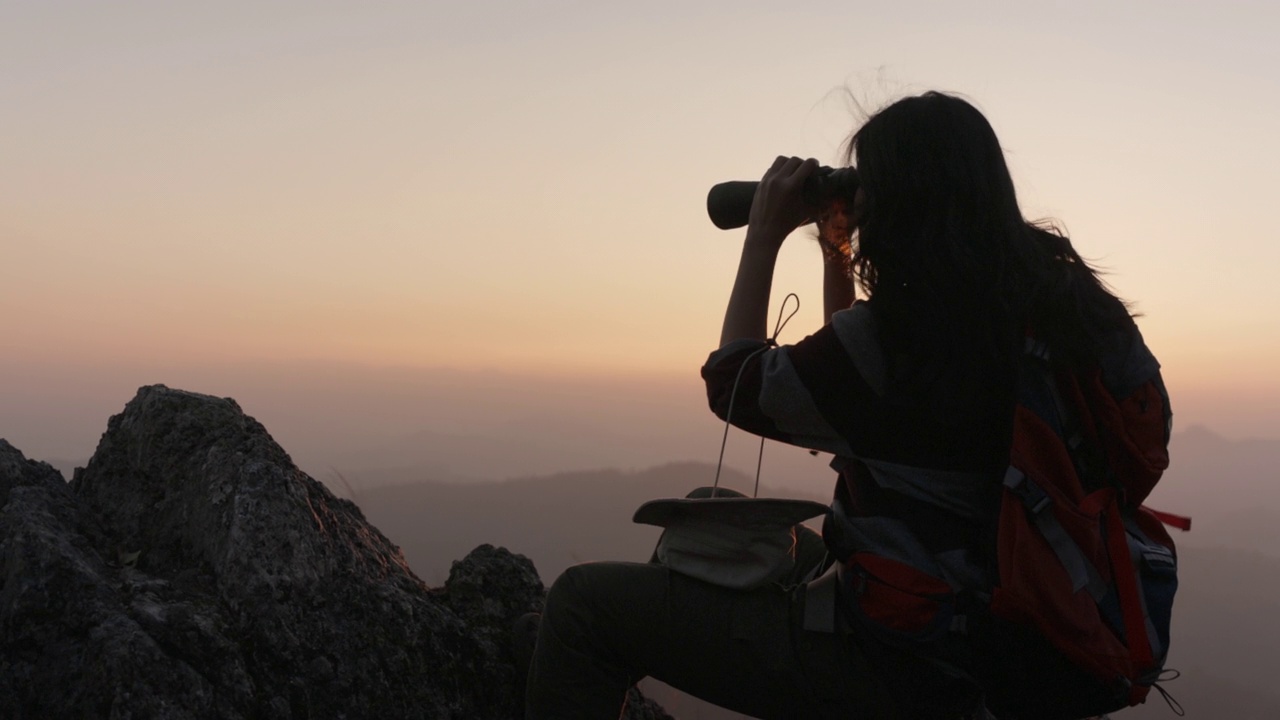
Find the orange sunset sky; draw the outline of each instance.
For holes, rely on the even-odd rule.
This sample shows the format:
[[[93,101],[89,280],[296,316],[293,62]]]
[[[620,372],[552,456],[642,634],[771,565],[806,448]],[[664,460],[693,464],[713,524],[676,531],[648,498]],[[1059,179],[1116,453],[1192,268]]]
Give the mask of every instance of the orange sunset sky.
[[[35,456],[87,457],[106,420],[142,383],[163,382],[236,397],[253,413],[254,393],[222,378],[250,376],[256,368],[330,368],[333,397],[351,392],[342,368],[479,369],[565,381],[616,378],[657,386],[688,381],[715,345],[742,234],[716,230],[704,216],[705,191],[718,180],[758,178],[776,154],[810,155],[830,164],[860,116],[851,98],[871,110],[904,94],[936,89],[961,93],[984,111],[1002,138],[1027,217],[1055,217],[1141,313],[1145,336],[1164,364],[1181,428],[1201,422],[1231,437],[1280,437],[1280,241],[1274,209],[1280,182],[1280,13],[1272,2],[1167,3],[731,2],[117,2],[0,0],[0,435]],[[774,307],[793,290],[804,304],[782,339],[796,341],[820,323],[820,259],[803,230],[786,245],[774,286]]]

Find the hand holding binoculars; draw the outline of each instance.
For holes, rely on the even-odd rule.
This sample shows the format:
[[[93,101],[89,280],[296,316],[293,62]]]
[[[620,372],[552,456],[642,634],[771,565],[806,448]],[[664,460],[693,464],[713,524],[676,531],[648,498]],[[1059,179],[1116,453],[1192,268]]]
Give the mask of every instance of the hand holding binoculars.
[[[806,180],[802,193],[805,204],[812,209],[810,217],[815,220],[827,212],[833,202],[839,202],[851,208],[859,186],[859,178],[855,168],[850,167],[835,169],[823,166]],[[710,219],[719,228],[725,230],[747,226],[753,201],[759,181],[730,181],[715,185],[710,189],[707,199],[707,208]]]

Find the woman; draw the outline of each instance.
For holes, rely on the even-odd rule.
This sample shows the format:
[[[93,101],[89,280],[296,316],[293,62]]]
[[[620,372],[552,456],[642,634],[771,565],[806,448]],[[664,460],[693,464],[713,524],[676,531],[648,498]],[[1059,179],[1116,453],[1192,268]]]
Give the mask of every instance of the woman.
[[[854,241],[823,232],[825,326],[795,345],[766,349],[769,294],[777,254],[786,237],[811,219],[800,190],[818,166],[814,161],[779,157],[758,186],[719,344],[702,370],[713,410],[724,419],[736,383],[733,424],[770,438],[833,453],[841,476],[823,538],[835,557],[844,558],[861,543],[893,543],[929,554],[952,587],[990,588],[991,544],[1001,480],[1009,461],[1017,363],[1030,327],[1064,367],[1090,362],[1105,337],[1136,332],[1129,312],[1061,236],[1024,220],[995,131],[973,106],[953,96],[929,93],[897,101],[872,117],[850,138],[849,153],[861,181],[853,206]],[[722,706],[757,717],[959,718],[987,704],[1001,717],[1081,717],[1104,709],[1111,699],[1097,682],[1068,663],[1034,632],[974,614],[972,631],[904,643],[855,624],[836,633],[807,630],[804,621],[806,586],[778,584],[745,592],[720,588],[651,564],[601,563],[570,568],[550,590],[529,677],[529,718],[615,718],[628,686],[648,675]],[[867,296],[855,304],[855,282]]]

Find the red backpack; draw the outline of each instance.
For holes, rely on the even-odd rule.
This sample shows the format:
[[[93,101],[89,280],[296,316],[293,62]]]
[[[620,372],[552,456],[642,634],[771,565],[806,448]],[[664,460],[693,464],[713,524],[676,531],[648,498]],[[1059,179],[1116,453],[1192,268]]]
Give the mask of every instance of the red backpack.
[[[1054,367],[1043,346],[1030,340],[1018,368],[1018,387],[1009,464],[995,509],[989,502],[989,474],[925,469],[865,458],[838,458],[831,464],[856,486],[861,478],[973,524],[994,523],[992,558],[961,551],[937,551],[918,542],[905,518],[854,513],[839,489],[824,526],[824,539],[836,558],[842,607],[849,622],[892,645],[927,650],[950,632],[967,632],[961,596],[969,595],[992,615],[1018,625],[1034,627],[1073,664],[1100,680],[1111,692],[1111,709],[1143,702],[1164,668],[1177,575],[1175,547],[1162,522],[1188,529],[1190,520],[1153,511],[1141,505],[1169,464],[1170,411],[1158,364],[1135,329],[1117,337],[1092,370],[1072,373]]]
[[[1070,660],[1113,688],[1130,705],[1142,703],[1162,672],[1167,652],[1173,597],[1177,586],[1175,546],[1162,522],[1188,531],[1191,520],[1150,510],[1142,504],[1167,468],[1171,413],[1157,363],[1136,332],[1118,340],[1099,365],[1084,373],[1072,373],[1053,368],[1043,346],[1030,339],[1021,365],[1010,464],[1005,477],[996,538],[998,572],[990,606],[994,615],[1035,627]]]

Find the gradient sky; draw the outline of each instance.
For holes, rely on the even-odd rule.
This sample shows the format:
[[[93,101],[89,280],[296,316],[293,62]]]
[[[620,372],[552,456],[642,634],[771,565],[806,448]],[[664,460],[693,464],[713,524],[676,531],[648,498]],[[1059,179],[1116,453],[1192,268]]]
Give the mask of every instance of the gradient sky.
[[[866,110],[926,88],[960,92],[986,112],[1006,149],[1027,216],[1056,218],[1139,312],[1186,423],[1244,416],[1231,433],[1280,436],[1280,288],[1273,199],[1280,189],[1280,18],[1273,2],[876,3],[654,2],[86,2],[0,0],[0,365],[0,434],[39,444],[18,418],[45,397],[81,411],[59,388],[100,369],[331,362],[370,366],[490,368],[547,375],[690,375],[716,342],[742,234],[717,231],[704,217],[705,190],[719,180],[756,178],[779,152],[836,161],[838,147]],[[821,302],[819,254],[799,233],[783,251],[773,301],[794,290],[804,305],[782,338],[793,342],[817,327]]]

